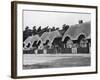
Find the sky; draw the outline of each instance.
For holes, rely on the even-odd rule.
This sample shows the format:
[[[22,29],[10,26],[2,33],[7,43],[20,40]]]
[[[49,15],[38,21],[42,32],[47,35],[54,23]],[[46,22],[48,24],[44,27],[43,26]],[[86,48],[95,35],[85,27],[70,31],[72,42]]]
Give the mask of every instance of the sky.
[[[72,25],[78,24],[79,19],[80,20],[83,20],[83,22],[86,22],[91,20],[91,14],[87,13],[79,13],[65,12],[54,12],[40,11],[32,11],[26,10],[28,11],[24,10],[23,13],[23,28],[24,30],[26,26],[29,26],[30,30],[31,28],[32,30],[33,26],[36,26],[37,29],[40,25],[42,28],[43,28],[47,26],[51,27],[52,29],[53,25],[55,27],[59,27],[61,29],[63,24]]]

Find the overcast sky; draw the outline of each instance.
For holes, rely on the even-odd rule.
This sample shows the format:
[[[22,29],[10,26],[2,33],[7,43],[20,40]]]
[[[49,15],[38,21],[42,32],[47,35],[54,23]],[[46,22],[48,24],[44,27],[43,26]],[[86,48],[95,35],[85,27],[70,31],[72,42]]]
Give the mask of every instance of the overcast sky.
[[[46,12],[40,11],[42,12],[38,11],[24,11],[23,14],[24,30],[26,26],[30,26],[29,27],[31,30],[33,26],[36,26],[38,28],[40,26],[43,28],[47,26],[51,27],[56,26],[54,27],[59,27],[61,29],[63,24],[74,25],[74,24],[78,24],[79,19],[80,20],[84,20],[82,21],[86,22],[91,20],[91,14],[81,13],[74,13],[68,12],[64,13],[56,12]]]

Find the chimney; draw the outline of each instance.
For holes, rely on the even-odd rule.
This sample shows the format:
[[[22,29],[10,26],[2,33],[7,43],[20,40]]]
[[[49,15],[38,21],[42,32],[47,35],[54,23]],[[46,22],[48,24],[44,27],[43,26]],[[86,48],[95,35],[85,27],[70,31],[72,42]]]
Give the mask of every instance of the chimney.
[[[83,20],[79,20],[79,24],[82,24],[83,22]]]

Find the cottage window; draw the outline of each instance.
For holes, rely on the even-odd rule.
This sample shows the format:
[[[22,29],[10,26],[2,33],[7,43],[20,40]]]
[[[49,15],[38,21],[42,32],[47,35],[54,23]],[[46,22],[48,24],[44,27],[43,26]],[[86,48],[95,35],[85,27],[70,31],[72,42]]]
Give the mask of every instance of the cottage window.
[[[72,48],[73,46],[73,41],[69,39],[66,44],[67,48]]]
[[[84,39],[83,38],[80,42],[80,47],[84,48],[88,46],[87,45],[88,41]]]

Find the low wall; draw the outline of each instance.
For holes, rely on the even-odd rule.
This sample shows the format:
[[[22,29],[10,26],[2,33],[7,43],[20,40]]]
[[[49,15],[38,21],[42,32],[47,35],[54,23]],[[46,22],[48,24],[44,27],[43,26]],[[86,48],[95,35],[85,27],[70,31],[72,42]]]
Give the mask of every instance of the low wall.
[[[35,50],[23,50],[23,54],[70,54],[68,53],[73,54],[78,54],[76,53],[81,54],[86,53],[90,53],[90,49],[88,48],[64,48],[62,49],[49,49],[37,50],[39,49]]]

